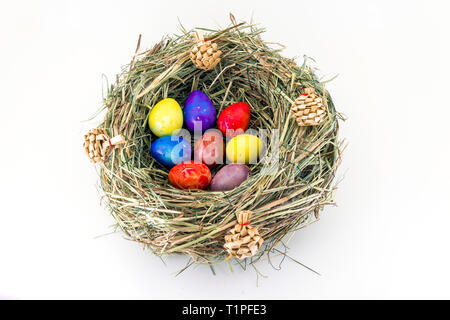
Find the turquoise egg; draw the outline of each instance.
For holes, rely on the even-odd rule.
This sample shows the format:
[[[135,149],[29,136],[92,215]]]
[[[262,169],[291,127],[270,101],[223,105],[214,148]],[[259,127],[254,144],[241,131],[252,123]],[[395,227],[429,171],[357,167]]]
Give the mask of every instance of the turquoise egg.
[[[199,90],[194,90],[188,97],[185,103],[183,111],[184,122],[186,127],[189,131],[194,132],[195,126],[199,127],[201,124],[201,131],[204,132],[209,129],[215,126],[216,120],[217,115],[216,110],[213,104],[209,98],[206,94]]]
[[[151,154],[154,159],[159,163],[165,167],[170,169],[176,165],[185,161],[191,160],[192,153],[192,149],[190,143],[186,140],[179,136],[164,136],[154,141],[151,146]]]

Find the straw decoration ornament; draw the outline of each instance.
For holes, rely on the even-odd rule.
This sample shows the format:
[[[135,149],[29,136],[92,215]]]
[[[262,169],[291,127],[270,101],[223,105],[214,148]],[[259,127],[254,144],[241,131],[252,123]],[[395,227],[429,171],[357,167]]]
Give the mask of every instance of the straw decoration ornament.
[[[194,36],[196,43],[192,49],[190,55],[192,62],[199,68],[205,70],[211,70],[215,68],[220,61],[220,57],[222,53],[218,48],[218,45],[210,40],[205,41],[202,33],[198,31],[194,32]]]
[[[324,120],[326,116],[326,110],[321,97],[317,96],[314,92],[314,88],[306,88],[301,96],[296,99],[291,107],[291,111],[295,120],[299,126],[313,126],[321,124]]]
[[[229,233],[225,237],[225,242],[224,246],[229,255],[229,258],[236,258],[243,259],[255,255],[261,246],[264,240],[260,235],[257,228],[250,226],[250,219],[252,215],[252,211],[244,210],[238,213],[237,216],[238,223],[234,227],[230,229]]]
[[[104,162],[110,151],[113,146],[125,143],[125,139],[120,135],[110,138],[105,130],[96,128],[91,130],[86,134],[84,136],[84,142],[83,146],[86,154],[90,159],[94,163],[100,162]]]

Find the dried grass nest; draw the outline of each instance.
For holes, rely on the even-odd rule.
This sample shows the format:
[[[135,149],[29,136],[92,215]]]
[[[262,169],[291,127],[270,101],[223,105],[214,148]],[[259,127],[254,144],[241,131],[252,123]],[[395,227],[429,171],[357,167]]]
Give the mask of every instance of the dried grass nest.
[[[224,30],[200,29],[207,33],[205,37],[215,41],[222,52],[221,60],[215,69],[207,71],[196,68],[188,56],[194,44],[192,33],[182,28],[181,36],[166,36],[150,50],[139,52],[139,43],[134,57],[116,78],[116,83],[110,86],[104,100],[105,117],[99,128],[105,129],[111,137],[121,133],[127,141],[123,147],[113,149],[108,159],[100,166],[100,178],[106,204],[126,238],[142,244],[156,255],[171,254],[187,254],[193,263],[215,263],[228,259],[224,246],[224,236],[236,223],[236,213],[242,210],[253,211],[251,225],[257,228],[266,242],[249,263],[255,262],[272,249],[289,233],[316,221],[322,208],[333,203],[332,196],[335,188],[332,183],[341,158],[341,144],[338,140],[338,121],[342,117],[335,109],[332,99],[306,61],[299,67],[294,60],[281,56],[274,45],[263,41],[260,36],[265,31],[255,25],[234,23]],[[151,134],[147,122],[152,107],[161,99],[171,97],[183,104],[190,92],[196,89],[202,90],[209,96],[219,112],[229,105],[242,101],[251,105],[251,129],[279,129],[279,165],[277,171],[267,174],[271,164],[258,163],[250,166],[252,175],[243,184],[231,191],[223,192],[179,190],[168,183],[168,171],[159,165],[150,155],[150,144],[157,138]],[[306,87],[312,87],[325,103],[328,115],[322,125],[311,127],[299,127],[291,117],[290,106]]]

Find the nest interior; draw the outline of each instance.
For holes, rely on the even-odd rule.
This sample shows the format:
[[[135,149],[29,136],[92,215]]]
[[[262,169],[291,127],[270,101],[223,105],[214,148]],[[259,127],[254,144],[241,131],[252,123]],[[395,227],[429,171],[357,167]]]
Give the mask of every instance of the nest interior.
[[[319,209],[332,202],[333,189],[332,181],[340,161],[340,145],[337,137],[339,113],[335,110],[331,97],[305,60],[302,65],[297,65],[294,60],[280,56],[279,50],[270,46],[259,37],[264,30],[254,25],[246,24],[233,25],[223,30],[204,29],[205,37],[215,41],[223,53],[219,64],[214,70],[206,71],[197,69],[188,56],[194,44],[192,32],[182,29],[181,36],[166,36],[150,50],[139,52],[139,43],[134,57],[109,88],[104,100],[106,115],[100,127],[106,129],[110,137],[121,133],[128,142],[122,147],[114,149],[108,159],[101,165],[100,178],[107,204],[119,227],[129,239],[141,243],[156,254],[187,254],[197,263],[211,263],[226,260],[227,254],[223,247],[225,234],[236,222],[236,213],[242,210],[251,210],[253,214],[251,223],[265,240],[265,246],[251,259],[256,260],[276,245],[290,232],[317,220]],[[150,157],[150,145],[157,138],[151,134],[147,121],[151,109],[159,100],[169,97],[176,99],[182,107],[191,90],[203,90],[214,103],[218,113],[231,104],[243,101],[251,106],[251,129],[278,130],[279,136],[276,145],[268,138],[268,158],[277,159],[277,168],[272,161],[251,165],[251,177],[232,191],[220,192],[176,189],[168,183],[168,172]],[[324,124],[312,127],[298,127],[290,113],[290,106],[306,87],[312,87],[325,103],[328,115]]]

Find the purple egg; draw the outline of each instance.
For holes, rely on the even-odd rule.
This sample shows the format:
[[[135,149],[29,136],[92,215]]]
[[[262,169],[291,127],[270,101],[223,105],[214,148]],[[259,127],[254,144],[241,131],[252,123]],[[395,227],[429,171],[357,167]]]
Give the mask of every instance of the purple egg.
[[[211,191],[226,191],[234,189],[247,179],[250,174],[250,169],[246,165],[240,164],[228,164],[221,169],[217,172],[212,180],[211,185]]]
[[[194,90],[188,97],[185,103],[183,111],[184,121],[185,125],[189,131],[194,132],[194,129],[198,128],[198,131],[201,128],[202,133],[211,128],[215,126],[216,120],[216,110],[213,104],[206,94],[199,90]]]

